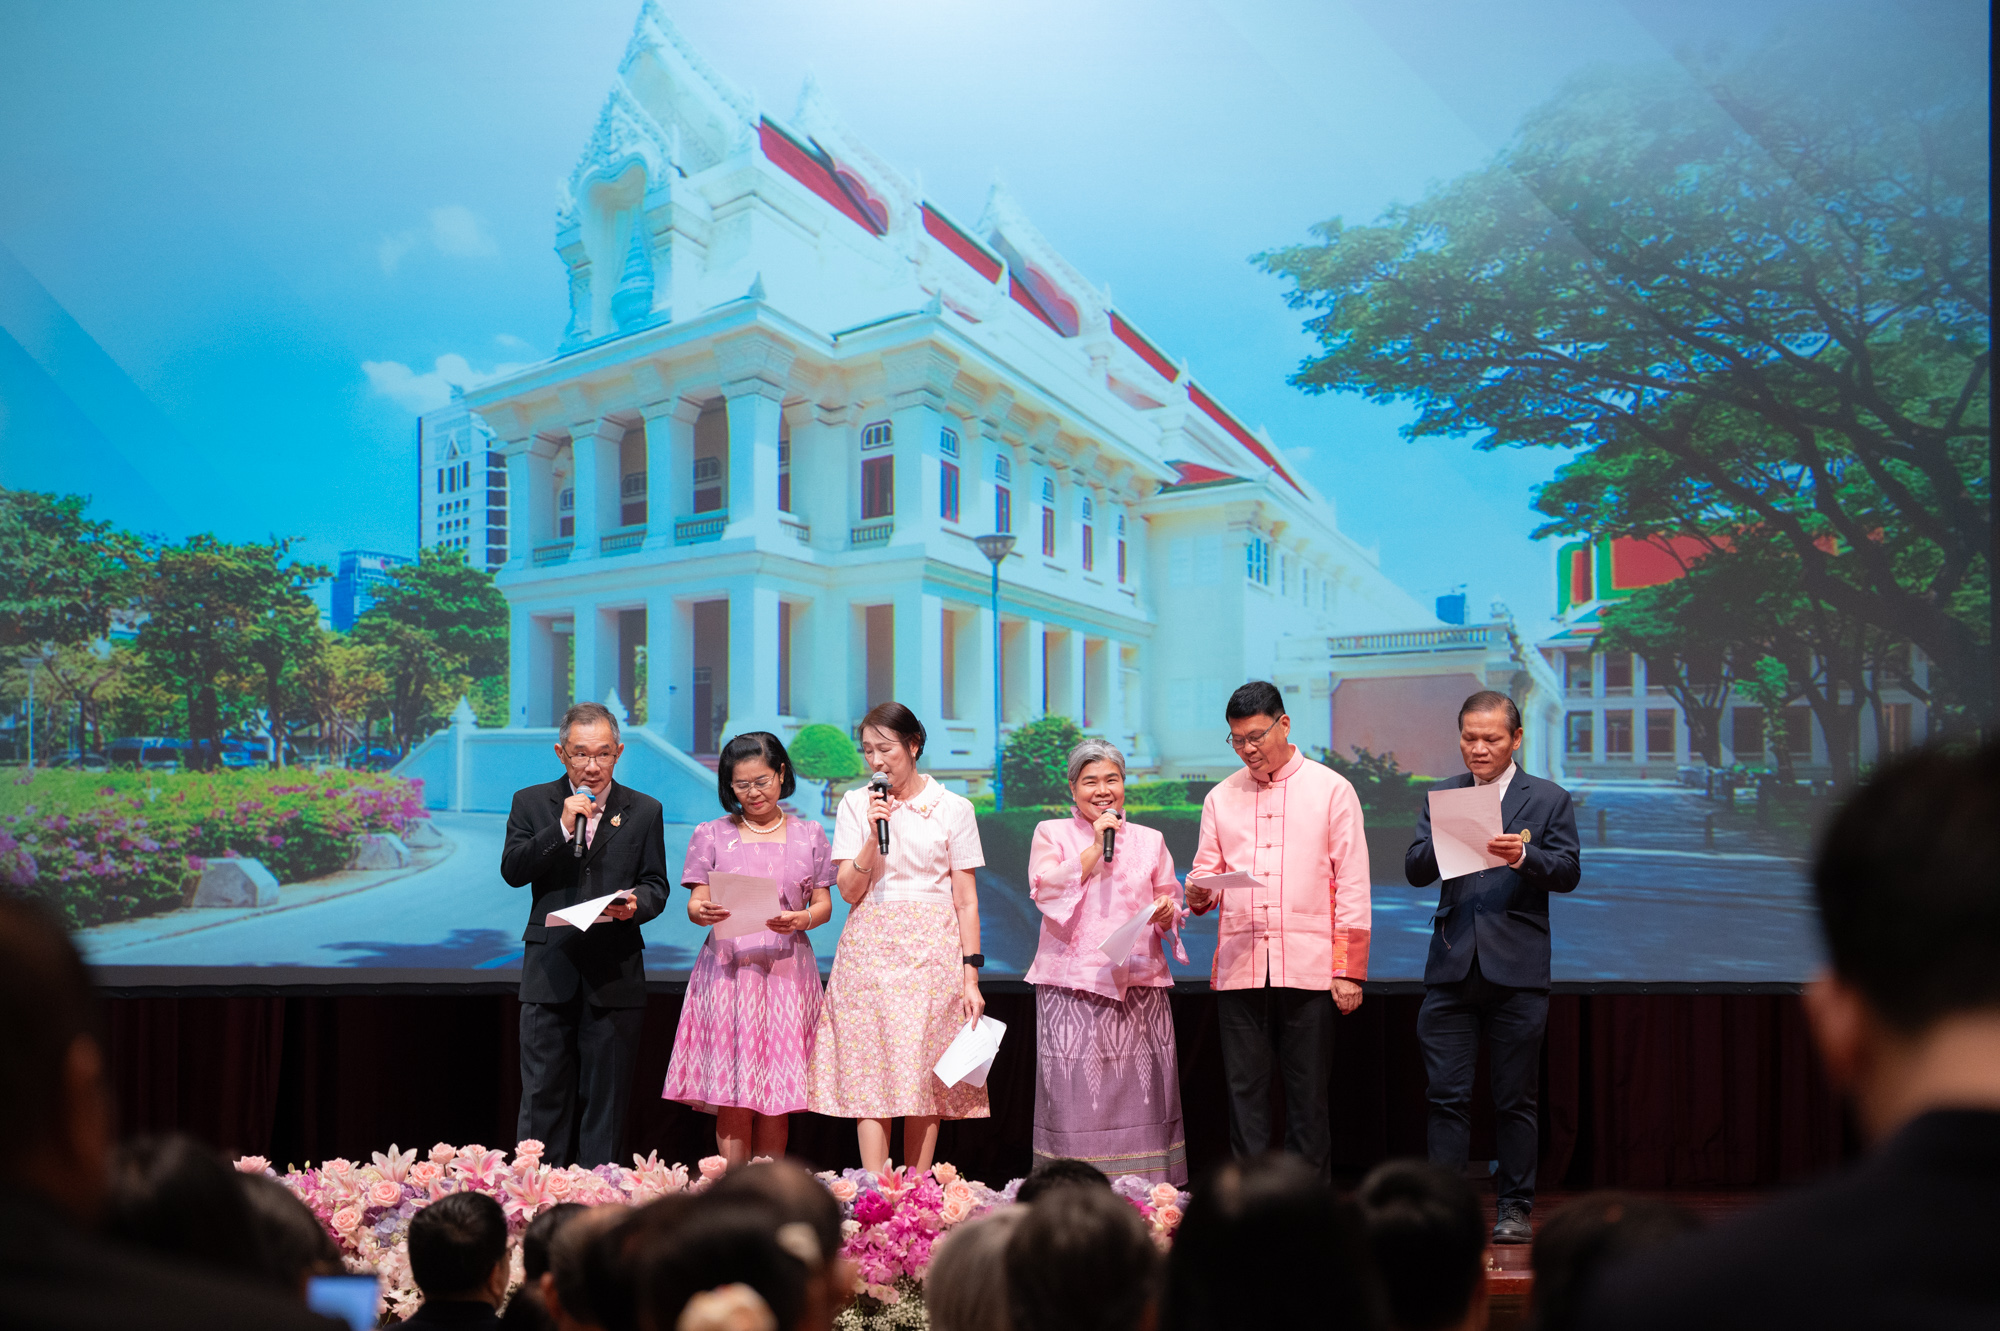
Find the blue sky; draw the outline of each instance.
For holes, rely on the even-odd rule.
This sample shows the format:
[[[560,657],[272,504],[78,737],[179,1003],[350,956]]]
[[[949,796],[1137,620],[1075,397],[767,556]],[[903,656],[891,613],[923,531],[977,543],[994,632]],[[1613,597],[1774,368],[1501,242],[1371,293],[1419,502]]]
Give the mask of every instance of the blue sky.
[[[413,549],[417,507],[413,409],[452,379],[550,355],[566,320],[562,268],[551,251],[556,185],[581,153],[637,12],[637,0],[126,4],[12,0],[0,26],[0,483],[94,494],[97,515],[160,534],[297,535],[304,554],[327,561],[341,548]],[[1586,62],[1663,60],[1684,41],[1746,37],[1774,11],[1759,5],[1361,0],[1099,0],[667,1],[665,11],[720,70],[783,118],[809,70],[858,134],[968,222],[998,177],[1067,257],[1243,418],[1267,427],[1397,580],[1424,600],[1465,583],[1476,611],[1498,597],[1537,630],[1553,607],[1550,545],[1531,541],[1530,491],[1560,460],[1547,454],[1477,454],[1466,441],[1402,442],[1400,409],[1301,394],[1283,382],[1311,347],[1276,283],[1247,261],[1335,214],[1357,223],[1489,158],[1524,112]]]

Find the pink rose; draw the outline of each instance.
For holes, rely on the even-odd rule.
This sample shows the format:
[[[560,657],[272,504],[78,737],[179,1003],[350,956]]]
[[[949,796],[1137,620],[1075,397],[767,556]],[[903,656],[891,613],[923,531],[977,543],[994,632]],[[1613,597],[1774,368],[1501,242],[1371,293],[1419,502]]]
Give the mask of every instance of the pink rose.
[[[964,1197],[947,1194],[942,1207],[939,1217],[944,1225],[949,1226],[958,1224],[970,1214],[972,1204],[968,1196]]]
[[[545,1152],[545,1144],[537,1139],[525,1139],[518,1142],[516,1148],[517,1159],[523,1157],[533,1157],[539,1159]]]
[[[700,1160],[698,1168],[703,1178],[712,1181],[721,1177],[727,1172],[728,1167],[726,1159],[719,1155],[711,1155]]]
[[[346,1159],[336,1158],[323,1162],[321,1172],[324,1177],[345,1181],[352,1177],[354,1170],[354,1164]]]
[[[962,1179],[955,1179],[944,1188],[943,1195],[947,1201],[956,1198],[961,1200],[969,1206],[975,1201],[970,1185]]]
[[[575,1191],[576,1181],[566,1170],[554,1170],[543,1181],[544,1189],[549,1196],[559,1202],[569,1200]]]
[[[947,1186],[960,1178],[960,1173],[955,1166],[945,1162],[939,1162],[933,1166],[931,1172],[933,1177],[940,1186]]]
[[[350,1204],[335,1211],[332,1217],[332,1225],[336,1233],[345,1236],[351,1235],[360,1227],[362,1220],[362,1209],[357,1205]]]
[[[827,1185],[829,1192],[836,1201],[844,1205],[853,1202],[858,1192],[857,1186],[852,1180],[844,1178],[838,1178]]]
[[[402,1187],[394,1182],[384,1180],[375,1183],[368,1189],[367,1196],[368,1203],[374,1206],[385,1207],[397,1205],[402,1199]]]
[[[1153,1218],[1153,1224],[1170,1232],[1176,1230],[1183,1217],[1181,1209],[1177,1205],[1169,1204],[1158,1208]]]
[[[442,1179],[444,1172],[442,1164],[431,1161],[422,1161],[413,1166],[409,1174],[410,1181],[424,1188],[428,1188]]]
[[[1154,1207],[1159,1208],[1175,1205],[1178,1201],[1178,1191],[1173,1184],[1162,1182],[1154,1186],[1150,1194],[1150,1199]]]
[[[270,1164],[267,1158],[260,1156],[252,1155],[239,1158],[234,1162],[236,1170],[249,1174],[261,1174],[270,1169]]]
[[[455,1147],[440,1141],[431,1148],[429,1159],[434,1164],[440,1167],[447,1165],[455,1158],[458,1153]]]

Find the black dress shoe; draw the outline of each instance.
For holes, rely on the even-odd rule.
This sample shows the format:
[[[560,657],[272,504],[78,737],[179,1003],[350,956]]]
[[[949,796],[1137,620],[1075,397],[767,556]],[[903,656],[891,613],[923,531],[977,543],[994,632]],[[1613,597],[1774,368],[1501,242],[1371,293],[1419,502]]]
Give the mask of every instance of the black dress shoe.
[[[1529,1244],[1533,1241],[1533,1232],[1529,1219],[1529,1209],[1517,1202],[1503,1202],[1499,1205],[1497,1222],[1492,1232],[1492,1243],[1503,1245]]]

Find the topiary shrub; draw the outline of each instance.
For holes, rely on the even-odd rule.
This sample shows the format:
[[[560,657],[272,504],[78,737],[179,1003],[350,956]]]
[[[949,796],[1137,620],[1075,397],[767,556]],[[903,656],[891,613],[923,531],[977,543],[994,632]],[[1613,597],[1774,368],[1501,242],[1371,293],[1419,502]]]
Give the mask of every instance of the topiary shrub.
[[[803,727],[787,749],[798,777],[818,782],[842,782],[857,779],[866,774],[867,769],[853,740],[840,728],[824,723],[813,723]]]
[[[1007,741],[1002,758],[1005,803],[1010,807],[1038,804],[1066,804],[1070,801],[1067,771],[1068,754],[1086,737],[1073,720],[1064,716],[1046,715],[1018,727]]]

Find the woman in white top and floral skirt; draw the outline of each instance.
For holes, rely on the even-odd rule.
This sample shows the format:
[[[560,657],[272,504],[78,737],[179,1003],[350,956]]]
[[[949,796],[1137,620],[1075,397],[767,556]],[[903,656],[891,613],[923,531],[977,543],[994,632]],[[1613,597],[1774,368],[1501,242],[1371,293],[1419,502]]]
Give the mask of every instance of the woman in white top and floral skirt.
[[[847,792],[839,806],[832,848],[839,892],[852,908],[837,946],[808,1068],[808,1105],[816,1113],[857,1119],[862,1165],[877,1174],[889,1169],[890,1120],[904,1117],[904,1165],[921,1171],[931,1166],[940,1118],[988,1117],[986,1090],[963,1083],[948,1088],[934,1075],[934,1066],[961,1028],[984,1012],[977,971],[982,964],[974,871],[984,863],[972,804],[915,769],[926,739],[922,724],[900,703],[888,702],[869,710],[860,728],[862,754],[870,767],[890,779],[886,796],[865,787]],[[890,847],[885,857],[878,849],[875,821],[888,822]]]

